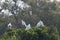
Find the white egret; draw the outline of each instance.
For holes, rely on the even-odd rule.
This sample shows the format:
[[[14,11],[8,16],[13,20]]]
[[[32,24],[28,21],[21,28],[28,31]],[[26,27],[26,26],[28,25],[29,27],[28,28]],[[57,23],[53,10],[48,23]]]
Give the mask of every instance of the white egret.
[[[8,26],[11,30],[12,25],[10,22],[8,25]]]
[[[27,28],[24,30],[28,30],[32,27],[31,26],[30,24],[26,25],[25,21],[22,20],[22,25],[23,25]]]
[[[24,22],[22,19],[22,25],[26,26],[25,20]]]
[[[28,30],[32,27],[31,26],[29,23],[27,26],[26,24],[26,29],[24,30]]]
[[[44,25],[43,21],[40,20],[37,24],[37,26],[44,26]]]

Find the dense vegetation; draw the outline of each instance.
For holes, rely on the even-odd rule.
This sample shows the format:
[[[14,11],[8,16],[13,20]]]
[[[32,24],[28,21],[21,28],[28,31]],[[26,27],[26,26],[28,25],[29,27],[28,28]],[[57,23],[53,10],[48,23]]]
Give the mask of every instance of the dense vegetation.
[[[28,30],[16,29],[8,29],[4,34],[0,40],[60,40],[59,38],[59,34],[57,28],[55,27],[50,29],[49,27],[36,27],[32,28]],[[51,32],[51,30],[52,30],[52,31]]]
[[[0,40],[60,40],[59,38],[60,30],[60,2],[58,2],[55,0],[52,2],[49,0],[21,0],[21,3],[23,1],[26,5],[24,5],[25,7],[27,4],[31,7],[26,8],[28,7],[24,8],[18,7],[16,3],[17,3],[18,0],[11,0],[10,2],[10,0],[8,1],[9,0],[4,0],[6,1],[2,3],[0,2]],[[26,26],[22,26],[21,21],[22,20],[23,20],[27,23],[25,24],[31,24],[31,27],[33,27],[29,30],[24,30],[26,29],[22,28]],[[44,24],[45,25],[49,27],[34,27],[38,24],[36,23],[40,21],[41,20],[42,20]],[[12,16],[8,16],[9,12],[7,15],[7,13],[5,14],[1,12],[3,10],[4,10],[7,9],[10,13],[11,11]],[[12,25],[12,29],[8,29],[8,25],[7,27],[8,23],[11,23]],[[13,1],[12,3],[11,1]],[[2,6],[2,10],[1,8]]]

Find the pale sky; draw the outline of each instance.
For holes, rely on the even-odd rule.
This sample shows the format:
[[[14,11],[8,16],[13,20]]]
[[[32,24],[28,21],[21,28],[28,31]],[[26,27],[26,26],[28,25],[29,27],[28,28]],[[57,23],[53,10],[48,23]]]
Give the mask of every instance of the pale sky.
[[[55,0],[50,0],[52,2]]]
[[[60,2],[60,0],[56,0],[56,2]],[[50,0],[52,2],[55,0]]]
[[[55,0],[58,2],[60,2],[60,0]]]

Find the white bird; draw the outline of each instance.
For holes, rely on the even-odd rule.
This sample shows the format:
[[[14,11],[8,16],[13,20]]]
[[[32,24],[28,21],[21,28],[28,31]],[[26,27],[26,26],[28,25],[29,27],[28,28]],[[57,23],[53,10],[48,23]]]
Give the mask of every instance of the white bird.
[[[26,26],[25,20],[24,22],[22,19],[22,25]]]
[[[31,26],[30,24],[26,25],[25,21],[22,20],[22,25],[23,25],[27,28],[24,30],[28,30],[32,27]]]
[[[26,24],[26,29],[24,30],[28,30],[32,27],[31,26],[29,23],[27,26]]]
[[[37,26],[44,26],[44,25],[43,21],[40,20],[37,24]]]
[[[10,22],[8,25],[8,26],[11,30],[12,25]]]
[[[8,9],[4,9],[0,12],[4,13],[5,16],[12,16],[13,15]]]
[[[16,4],[17,6],[23,10],[23,9],[27,7],[28,9],[29,5],[20,0],[18,0]]]

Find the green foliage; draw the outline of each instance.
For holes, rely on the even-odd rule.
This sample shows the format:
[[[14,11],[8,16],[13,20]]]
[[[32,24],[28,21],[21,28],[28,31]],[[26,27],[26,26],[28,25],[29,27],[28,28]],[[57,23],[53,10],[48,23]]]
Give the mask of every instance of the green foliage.
[[[2,40],[59,40],[59,34],[57,30],[57,28],[52,29],[54,30],[49,29],[49,27],[35,27],[33,28],[32,28],[28,30],[16,29],[11,29],[7,30],[7,32],[3,35]]]
[[[60,9],[57,7],[59,7],[58,3],[52,2],[46,2],[46,0],[41,1],[43,0],[39,1],[41,0],[38,1],[39,5],[40,6],[35,5],[37,4],[37,0],[21,0],[23,1],[30,5],[31,7],[31,8],[23,10],[20,10],[19,8],[19,12],[16,8],[17,13],[16,11],[17,14],[11,17],[2,18],[3,16],[4,15],[0,15],[0,33],[5,32],[7,27],[8,22],[11,22],[13,24],[14,28],[17,28],[15,27],[19,28],[21,25],[20,26],[21,20],[24,20],[27,24],[30,23],[31,25],[32,26],[36,28],[31,28],[31,29],[27,31],[22,29],[13,29],[7,31],[3,36],[1,40],[59,40],[59,34],[56,28],[55,27],[55,26],[59,28],[60,31],[60,13],[59,15],[60,11],[59,13]],[[45,23],[44,24],[48,26],[49,27],[42,27],[38,28],[40,27],[35,27],[37,23],[40,19],[41,20]],[[2,9],[12,9],[12,11],[14,7],[15,9],[15,5],[13,8],[9,8],[13,6],[9,3],[4,3],[2,7],[4,8]],[[29,14],[30,11],[32,11],[32,15]],[[47,28],[50,27],[53,26],[53,28]],[[15,1],[16,1],[17,0],[15,0]],[[57,5],[56,6],[56,4],[57,4]]]
[[[37,0],[21,0],[23,1],[30,5],[32,7],[30,8],[27,10],[26,11],[27,7],[25,10],[19,10],[21,9],[17,10],[16,8],[17,13],[16,11],[16,15],[13,16],[8,18],[6,17],[7,18],[2,18],[2,15],[0,19],[0,24],[3,25],[5,24],[1,24],[5,22],[7,23],[7,21],[12,23],[15,28],[17,25],[18,29],[21,25],[20,26],[21,20],[24,20],[28,25],[30,22],[31,26],[36,26],[37,22],[40,20],[42,20],[43,21],[45,25],[49,26],[53,25],[54,26],[58,26],[56,27],[60,28],[60,22],[59,24],[60,20],[60,14],[57,14],[60,13],[60,12],[57,11],[60,11],[57,9],[60,9],[56,7],[59,5],[55,5],[59,3],[51,2],[45,2],[48,0],[38,0],[39,6],[37,6]],[[12,9],[12,5],[9,3],[5,2],[3,6],[3,10],[5,8],[11,10],[12,10],[16,7],[15,5]],[[32,11],[32,15],[28,14],[31,12],[29,11]],[[17,0],[13,0],[15,1]],[[2,25],[1,27],[3,27]],[[18,8],[18,7],[17,6],[17,8]],[[13,14],[13,13],[12,12],[12,14]],[[28,22],[28,20],[29,20],[29,21]],[[7,26],[7,25],[6,24],[6,26]],[[59,30],[60,30],[60,29],[59,28]]]

